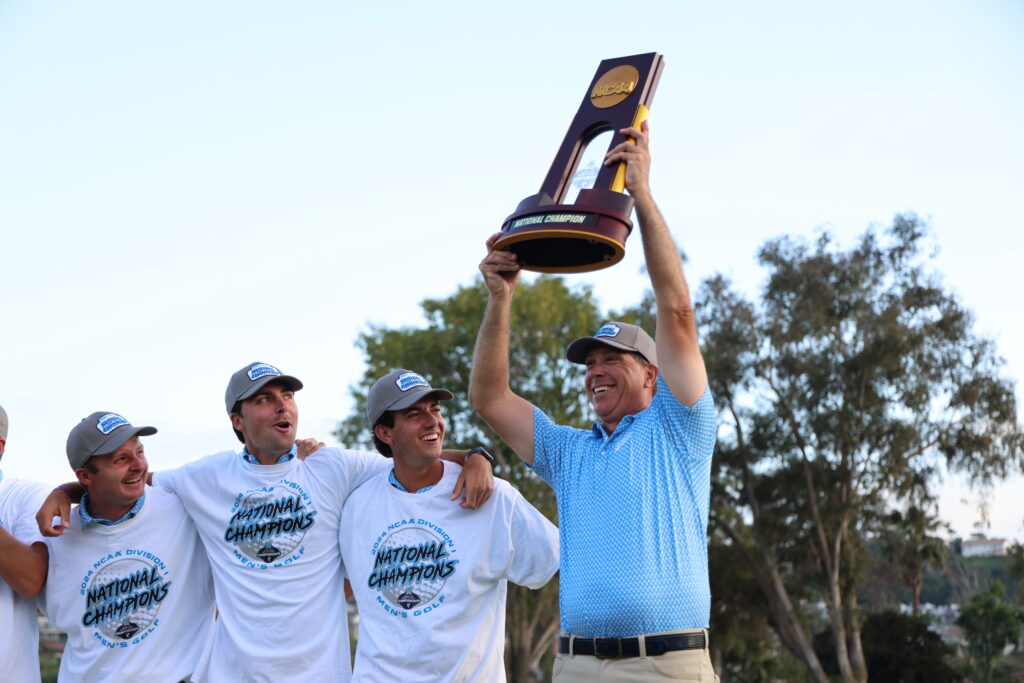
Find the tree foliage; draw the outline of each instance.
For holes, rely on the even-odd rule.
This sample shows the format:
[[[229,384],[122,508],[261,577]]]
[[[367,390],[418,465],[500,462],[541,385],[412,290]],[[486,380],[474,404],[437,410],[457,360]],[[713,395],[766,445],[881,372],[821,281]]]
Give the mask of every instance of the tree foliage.
[[[717,538],[741,552],[761,590],[771,622],[785,646],[805,662],[815,681],[827,678],[813,650],[800,605],[809,587],[825,601],[842,681],[867,680],[855,588],[863,579],[867,565],[864,520],[883,516],[888,501],[925,493],[941,464],[982,484],[1021,467],[1022,443],[1012,384],[1000,376],[1001,363],[991,342],[973,333],[973,319],[927,267],[926,226],[915,216],[898,216],[882,238],[870,229],[849,252],[839,249],[825,233],[813,244],[787,236],[767,242],[758,255],[769,276],[757,302],[749,301],[720,276],[708,279],[700,290],[698,313],[709,376],[724,422],[714,469],[712,520]]]
[[[474,344],[487,299],[486,288],[479,282],[460,288],[448,298],[422,301],[421,305],[426,321],[425,327],[388,328],[374,325],[360,335],[358,343],[367,363],[361,382],[350,388],[356,410],[338,426],[337,436],[344,443],[372,444],[363,411],[367,392],[377,378],[399,367],[414,370],[426,376],[433,386],[448,388],[456,397],[444,405],[448,448],[466,448],[482,444],[495,455],[497,474],[516,486],[525,497],[554,522],[557,518],[554,493],[522,463],[468,404],[467,395]],[[512,309],[510,348],[510,373],[513,390],[544,410],[558,423],[584,427],[589,409],[582,387],[582,370],[565,359],[565,346],[571,339],[593,333],[601,322],[590,288],[569,289],[561,278],[544,276],[518,286]],[[558,631],[558,581],[553,581],[537,592],[510,584],[507,614],[506,665],[509,681],[525,681],[551,648],[551,641]]]
[[[950,683],[962,680],[962,676],[956,668],[955,647],[944,642],[940,635],[929,629],[928,617],[913,616],[890,611],[869,614],[864,621],[862,632],[866,660],[872,681],[911,683]],[[815,637],[815,645],[820,651],[828,673],[838,675],[838,669],[835,665],[834,641],[826,632]]]
[[[1022,624],[1024,620],[1024,611],[1009,602],[1004,601],[1005,589],[1001,582],[993,582],[986,590],[976,593],[963,608],[956,622],[964,631],[967,644],[967,652],[978,683],[987,683],[991,681],[994,664],[1007,646],[1015,645],[1020,636]]]
[[[925,569],[929,566],[943,567],[948,553],[946,542],[935,534],[942,530],[949,530],[948,526],[921,506],[912,504],[904,511],[893,511],[883,518],[880,530],[881,551],[890,569],[900,582],[910,590],[913,616],[920,616],[921,591],[924,579]]]

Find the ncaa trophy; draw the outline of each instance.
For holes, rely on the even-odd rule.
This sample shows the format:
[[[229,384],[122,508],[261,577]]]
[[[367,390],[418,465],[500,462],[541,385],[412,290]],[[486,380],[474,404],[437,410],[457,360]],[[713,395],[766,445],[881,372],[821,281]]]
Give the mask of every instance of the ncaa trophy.
[[[594,138],[607,131],[614,132],[608,150],[627,140],[618,130],[631,126],[639,128],[647,116],[664,63],[661,54],[650,53],[606,60],[601,62],[538,193],[522,200],[514,213],[506,218],[493,249],[514,251],[522,269],[550,273],[576,273],[597,270],[616,264],[624,257],[626,240],[632,228],[630,217],[634,201],[625,192],[625,162],[612,167],[602,166],[591,189],[581,189],[573,204],[563,204],[583,152]]]

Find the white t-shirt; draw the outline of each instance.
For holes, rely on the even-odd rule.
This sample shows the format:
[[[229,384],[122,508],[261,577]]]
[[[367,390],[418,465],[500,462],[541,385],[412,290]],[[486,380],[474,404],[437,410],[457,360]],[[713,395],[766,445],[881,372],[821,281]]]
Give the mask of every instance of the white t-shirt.
[[[446,462],[444,476],[436,487],[422,493],[406,493],[391,486],[385,471],[351,494],[345,507],[340,539],[347,572],[360,609],[360,626],[353,681],[401,681],[407,683],[446,681],[505,681],[503,661],[507,580],[536,589],[546,583],[559,568],[559,542],[557,529],[505,481],[496,480],[494,495],[479,510],[466,510],[448,498],[459,471]]]
[[[46,614],[55,625],[69,634],[59,671],[59,681],[179,681],[193,672],[208,641],[214,617],[214,597],[210,569],[194,526],[177,497],[161,489],[147,487],[145,501],[136,516],[113,526],[90,524],[83,530],[77,506],[72,513],[68,528],[60,537],[45,539],[49,552],[48,578],[40,602]]]
[[[296,458],[278,465],[247,464],[236,452],[223,452],[156,475],[154,483],[177,493],[196,525],[212,566],[220,615],[214,627],[210,651],[204,656],[192,679],[197,682],[248,681],[349,681],[351,670],[342,568],[337,538],[342,507],[351,490],[389,465],[385,458],[369,453],[326,448],[303,461]]]
[[[3,664],[0,677],[18,681],[39,681],[38,641],[39,627],[36,615],[36,600],[23,598],[5,582],[0,579],[0,660]],[[30,545],[35,542],[42,542],[35,519],[35,514],[50,490],[43,484],[31,481],[7,478],[0,473],[0,525],[18,541]]]

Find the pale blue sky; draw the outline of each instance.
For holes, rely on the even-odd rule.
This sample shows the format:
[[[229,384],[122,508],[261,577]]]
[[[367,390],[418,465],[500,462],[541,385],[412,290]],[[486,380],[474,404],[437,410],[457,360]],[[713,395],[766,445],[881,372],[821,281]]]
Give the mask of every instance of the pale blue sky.
[[[978,330],[994,337],[1011,376],[1024,379],[1024,329],[1018,300],[1024,228],[1024,5],[1018,2],[723,2],[447,4],[304,2],[39,2],[0,0],[0,289],[5,300],[0,354],[0,400],[13,420],[4,472],[49,481],[67,479],[64,437],[77,420],[95,409],[114,410],[162,430],[147,441],[152,469],[166,468],[236,444],[223,411],[223,390],[230,372],[253,360],[264,360],[304,379],[300,433],[325,437],[350,409],[346,390],[363,368],[353,341],[368,322],[416,325],[422,298],[445,296],[474,277],[485,239],[523,197],[536,191],[597,63],[606,58],[658,50],[667,63],[651,113],[654,191],[689,262],[691,283],[722,270],[751,293],[762,279],[753,256],[763,240],[785,233],[808,235],[829,225],[847,245],[869,224],[887,225],[895,213],[909,210],[931,218],[945,281],[978,316]],[[638,243],[630,242],[625,261],[611,270],[568,278],[592,284],[605,307],[636,302],[645,286]],[[1024,538],[1018,478],[991,495],[994,534]],[[964,535],[977,514],[951,485],[941,511]]]

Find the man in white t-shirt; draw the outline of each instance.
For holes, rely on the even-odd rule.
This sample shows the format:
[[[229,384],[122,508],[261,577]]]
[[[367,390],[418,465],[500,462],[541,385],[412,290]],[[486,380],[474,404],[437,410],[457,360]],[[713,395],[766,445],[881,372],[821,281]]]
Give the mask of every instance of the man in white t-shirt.
[[[230,681],[348,681],[351,671],[342,568],[338,540],[343,505],[350,492],[388,464],[375,454],[324,447],[306,460],[296,457],[297,406],[294,394],[303,387],[302,382],[266,363],[248,364],[230,377],[225,396],[225,406],[237,438],[245,445],[240,453],[228,450],[152,476],[154,485],[176,493],[195,524],[212,568],[219,612],[209,646],[191,679],[198,683]],[[478,457],[469,459],[452,499],[466,490],[466,505],[477,506],[494,484],[489,463]],[[446,456],[461,461],[466,453],[453,451]],[[48,520],[52,510],[44,508],[36,518]]]
[[[33,516],[49,489],[40,483],[6,477],[0,469],[0,635],[0,660],[3,664],[2,676],[17,681],[39,682],[38,639],[39,630],[34,598],[41,588],[45,577],[46,566],[45,553],[31,544],[42,541]],[[4,454],[8,433],[8,415],[0,405],[0,459]]]
[[[477,510],[464,510],[445,495],[456,475],[450,464],[440,460],[446,427],[439,401],[453,398],[448,390],[432,388],[420,374],[400,369],[379,379],[368,393],[366,411],[378,451],[392,459],[392,466],[380,472],[350,495],[343,512],[348,523],[341,528],[340,539],[345,566],[360,610],[360,626],[353,680],[367,682],[504,681],[505,600],[508,581],[539,589],[558,571],[558,530],[505,481],[497,481],[493,497]]]
[[[134,427],[120,414],[100,410],[83,419],[68,435],[67,458],[85,492],[78,507],[71,514],[64,534],[44,541],[49,564],[40,603],[51,622],[69,634],[59,670],[59,681],[130,681],[177,682],[192,674],[208,642],[214,615],[213,585],[209,565],[194,526],[177,497],[163,489],[145,487],[148,464],[139,437],[157,433],[155,427]]]

